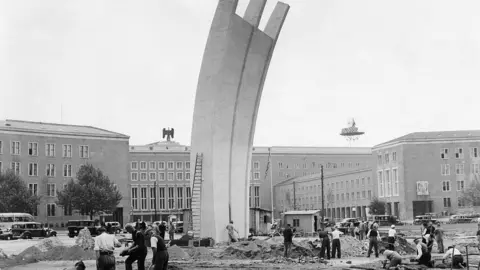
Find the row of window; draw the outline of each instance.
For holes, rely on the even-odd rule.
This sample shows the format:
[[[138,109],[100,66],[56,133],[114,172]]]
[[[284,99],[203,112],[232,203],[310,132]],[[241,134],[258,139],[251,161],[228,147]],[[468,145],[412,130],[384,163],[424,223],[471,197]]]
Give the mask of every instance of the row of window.
[[[35,177],[39,176],[39,167],[38,163],[28,163],[27,170],[28,177],[29,176]],[[53,178],[54,177],[56,177],[56,165],[54,164],[47,164],[45,168],[45,176]],[[10,169],[17,175],[21,175],[22,173],[22,164],[19,162],[11,162],[10,165]],[[63,177],[72,177],[72,165],[70,164],[63,164],[63,168],[62,173]],[[0,161],[0,172],[1,172],[5,169],[2,161]]]
[[[463,148],[455,148],[454,151],[454,158],[457,159],[464,159],[464,153]],[[440,152],[440,158],[443,159],[449,159],[449,148],[442,148]],[[471,147],[470,150],[470,157],[473,158],[478,158],[479,156],[478,147]]]
[[[449,180],[445,180],[443,181],[442,182],[442,191],[444,192],[448,192],[452,191],[451,185],[451,181]],[[458,180],[456,181],[457,187],[457,191],[463,191],[465,188],[465,181],[463,180]]]
[[[10,155],[21,155],[22,151],[22,146],[20,141],[10,141]],[[28,142],[28,156],[39,156],[39,143],[35,142]],[[56,143],[45,143],[45,156],[50,157],[56,157]],[[72,158],[73,154],[73,148],[71,144],[62,144],[62,157],[67,158]],[[81,145],[78,147],[79,157],[82,158],[89,158],[89,145]],[[3,154],[3,141],[0,141],[0,154]]]
[[[346,167],[346,165],[350,168],[356,167],[360,167],[360,163],[358,162],[357,161],[354,165],[352,162],[346,163],[340,163],[340,164],[328,162],[324,164],[315,162],[312,162],[310,166],[311,169],[317,168],[320,169],[322,165],[323,165],[325,169],[331,169],[331,168],[335,169],[339,167],[342,168]],[[289,165],[282,162],[278,162],[278,168],[281,169],[289,169]],[[301,164],[296,164],[295,163],[293,169],[301,169]],[[303,163],[302,166],[303,169],[308,169],[308,167],[309,167],[307,163]]]
[[[159,209],[159,210],[191,208],[191,187],[158,187],[158,189],[155,187],[131,187],[131,206],[133,210],[152,210]]]
[[[371,189],[367,191],[346,193],[336,194],[336,196],[333,194],[328,195],[325,202],[327,206],[332,204],[346,202],[357,199],[367,199],[372,200],[372,194]],[[305,206],[312,205],[312,207],[321,207],[321,196],[312,196],[308,197],[303,197],[294,199],[292,198],[285,200],[280,200],[280,204],[282,208],[288,204],[293,205],[295,200],[295,206]]]
[[[399,186],[398,169],[394,168],[390,170],[377,171],[378,189],[378,197],[380,198],[384,197],[399,196]]]
[[[450,175],[451,171],[450,168],[450,164],[441,164],[441,174],[442,176],[446,176]],[[458,175],[464,175],[465,173],[465,164],[455,164],[455,174]],[[476,174],[480,174],[480,164],[474,163],[472,163],[471,166],[471,173]]]
[[[360,180],[360,178],[342,181],[340,181],[333,183],[327,183],[327,190],[340,190],[346,188],[344,189],[357,188],[365,188],[365,184],[370,185],[371,181],[370,177],[362,177]]]
[[[149,161],[151,162],[148,162],[149,167],[148,168],[150,170],[166,170],[164,169],[172,170],[176,169],[177,170],[183,170],[184,168],[189,171],[190,167],[190,163],[191,162],[187,161],[185,163],[182,161],[173,162],[175,161],[161,162]],[[147,161],[132,161],[131,164],[131,170],[147,170],[147,165]]]
[[[387,152],[382,155],[383,154],[378,154],[377,157],[377,164],[380,165],[384,164],[388,164],[391,162],[396,162],[397,160],[397,153],[395,152],[389,153]],[[390,157],[391,155],[391,159],[390,161]]]
[[[156,181],[157,179],[160,181],[166,181],[164,180],[173,181],[175,180],[180,181],[189,181],[191,173],[189,172],[175,172],[177,173],[171,172],[166,173],[162,172],[157,173],[155,172],[149,172],[147,175],[147,172],[131,172],[131,180],[134,181],[139,181],[137,180],[144,181]],[[157,177],[158,174],[158,179]],[[148,180],[147,178],[148,175]]]

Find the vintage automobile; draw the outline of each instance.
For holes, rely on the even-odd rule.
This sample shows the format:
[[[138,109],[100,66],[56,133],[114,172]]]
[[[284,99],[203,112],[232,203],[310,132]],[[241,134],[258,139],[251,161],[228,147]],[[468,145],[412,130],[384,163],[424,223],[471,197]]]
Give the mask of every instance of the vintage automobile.
[[[13,238],[30,239],[34,237],[47,237],[56,236],[57,232],[49,228],[44,228],[41,223],[35,222],[17,222],[13,224],[12,225],[10,233],[12,234]]]
[[[432,215],[419,215],[415,217],[414,221],[414,225],[422,225],[423,223],[432,222],[434,224],[440,224],[440,222],[433,218]]]
[[[98,235],[97,228],[95,221],[89,220],[71,220],[67,222],[68,236],[71,238],[78,236],[79,231],[85,228],[85,227],[89,229],[91,236],[96,236]]]
[[[109,224],[113,229],[113,232],[118,233],[122,232],[122,228],[120,223],[115,221],[111,221],[109,222],[105,222],[105,224],[108,228]]]
[[[466,215],[452,215],[449,219],[447,223],[448,224],[452,224],[467,223],[471,223],[473,218]]]

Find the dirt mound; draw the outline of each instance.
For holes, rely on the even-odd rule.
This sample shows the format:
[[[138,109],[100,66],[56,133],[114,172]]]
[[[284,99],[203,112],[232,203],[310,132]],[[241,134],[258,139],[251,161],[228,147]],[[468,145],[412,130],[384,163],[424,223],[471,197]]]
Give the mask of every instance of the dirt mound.
[[[284,247],[283,242],[279,243],[276,239],[270,239],[266,241],[261,240],[238,242],[232,244],[226,248],[223,252],[219,254],[218,258],[233,259],[253,259],[257,260],[270,258],[273,256],[284,256]],[[308,257],[314,257],[315,255],[313,251],[313,245],[307,241],[294,241],[292,244],[292,249],[290,255],[291,258]]]
[[[75,242],[76,245],[81,247],[86,250],[93,250],[95,242],[88,229],[89,228],[85,228],[81,230],[80,230],[78,234],[77,238]]]
[[[206,260],[214,258],[212,253],[208,248],[204,247],[193,247],[195,248],[191,249],[189,253],[190,257],[196,260]]]
[[[33,246],[26,249],[21,253],[15,257],[15,259],[29,262],[44,261],[65,261],[88,260],[94,260],[96,257],[94,251],[90,250],[84,250],[82,247],[78,246],[67,247],[63,246],[57,246],[45,251],[40,250],[37,246]]]
[[[0,259],[7,259],[8,257],[1,248],[0,250]]]
[[[397,237],[394,245],[395,251],[399,253],[401,255],[405,255],[412,254],[416,253],[416,249],[414,245],[408,242],[405,238],[401,237]],[[386,249],[388,247],[387,238],[383,236],[382,240],[383,241],[379,243],[379,250],[380,248],[384,248]],[[368,244],[367,247],[368,249]]]
[[[174,245],[170,247],[169,246],[168,251],[170,260],[186,260],[190,259],[190,255],[181,248],[176,245]]]
[[[63,246],[63,243],[56,237],[52,237],[48,238],[45,238],[39,241],[34,247],[38,248],[40,251],[45,252],[52,249],[56,247]]]

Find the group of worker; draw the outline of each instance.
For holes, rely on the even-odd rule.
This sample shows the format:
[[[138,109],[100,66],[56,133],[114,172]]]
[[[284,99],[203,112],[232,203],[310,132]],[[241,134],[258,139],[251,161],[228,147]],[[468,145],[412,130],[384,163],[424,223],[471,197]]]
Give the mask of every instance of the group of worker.
[[[415,258],[411,260],[418,263],[419,265],[423,265],[429,267],[434,267],[434,262],[431,255],[434,242],[437,242],[438,253],[444,253],[442,260],[443,264],[448,264],[452,267],[457,268],[463,268],[466,266],[462,253],[454,246],[448,246],[446,253],[444,249],[443,240],[444,231],[439,223],[435,229],[435,226],[431,223],[433,222],[423,223],[422,233],[422,237],[414,240],[416,246],[417,254]],[[393,249],[391,250],[381,250],[380,253],[384,255],[387,259],[386,263],[389,263],[387,269],[394,268],[402,263],[403,257]],[[451,260],[448,263],[447,260]]]
[[[132,235],[133,244],[121,252],[119,256],[129,256],[125,261],[125,270],[132,270],[132,265],[136,260],[138,270],[145,270],[145,262],[149,246],[152,250],[153,256],[151,269],[158,270],[162,270],[167,269],[168,265],[169,257],[167,246],[164,240],[165,239],[166,225],[162,222],[159,226],[153,225],[146,226],[145,222],[137,222],[135,228],[132,224],[125,225],[125,230]],[[115,262],[114,249],[121,247],[121,244],[113,234],[108,233],[104,226],[99,229],[100,234],[95,239],[95,245],[94,249],[96,253],[97,261],[97,270],[115,270]],[[169,232],[170,240],[173,240],[174,234],[170,232],[175,225],[171,222]]]

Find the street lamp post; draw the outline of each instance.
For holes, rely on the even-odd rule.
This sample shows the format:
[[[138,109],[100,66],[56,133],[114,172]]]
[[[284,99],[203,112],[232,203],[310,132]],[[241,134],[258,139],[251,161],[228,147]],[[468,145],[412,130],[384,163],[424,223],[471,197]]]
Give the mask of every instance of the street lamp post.
[[[322,201],[322,211],[321,215],[322,227],[322,231],[324,228],[324,217],[325,213],[324,202],[324,180],[323,165],[321,165],[321,183]]]
[[[157,215],[157,196],[158,198],[157,193],[157,183],[155,180],[154,185],[155,189],[154,194],[155,198],[154,203],[155,204],[154,209],[154,221],[157,221],[158,220]]]

